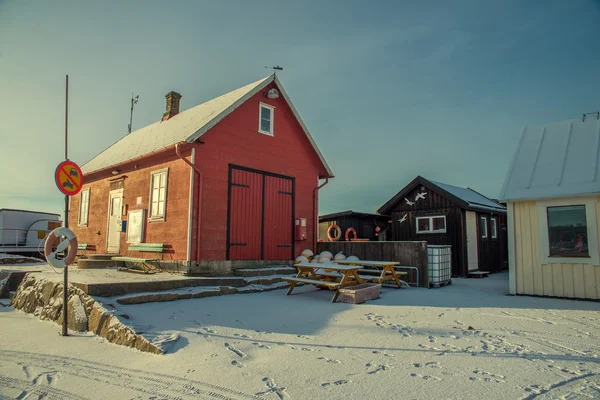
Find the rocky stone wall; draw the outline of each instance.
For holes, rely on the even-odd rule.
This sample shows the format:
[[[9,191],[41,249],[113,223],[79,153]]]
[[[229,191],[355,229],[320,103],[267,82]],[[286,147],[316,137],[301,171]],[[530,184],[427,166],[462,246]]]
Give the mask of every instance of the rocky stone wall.
[[[135,348],[141,351],[157,354],[163,354],[162,350],[143,337],[136,335],[132,329],[123,324],[100,304],[81,290],[69,284],[68,301],[68,328],[78,332],[90,331],[116,344]],[[20,284],[15,295],[12,300],[12,307],[34,315],[44,320],[50,320],[62,325],[63,319],[62,311],[63,305],[63,283],[55,282],[29,274]]]

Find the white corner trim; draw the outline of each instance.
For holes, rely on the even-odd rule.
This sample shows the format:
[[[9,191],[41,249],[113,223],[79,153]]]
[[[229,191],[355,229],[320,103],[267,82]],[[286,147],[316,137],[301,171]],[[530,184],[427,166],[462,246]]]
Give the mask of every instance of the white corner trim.
[[[596,197],[579,197],[577,198],[567,198],[539,201],[536,202],[538,213],[538,227],[539,231],[541,264],[547,264],[562,263],[599,265],[598,237],[596,213]],[[547,219],[547,207],[558,206],[569,206],[571,205],[584,205],[586,213],[586,221],[588,233],[588,249],[589,257],[549,257],[549,251],[548,226]]]
[[[190,168],[190,176],[189,193],[188,216],[188,224],[187,247],[187,262],[191,261],[192,239],[193,224],[194,186],[195,171],[194,168]],[[195,148],[192,148],[191,157],[191,163],[195,165]]]
[[[509,265],[508,264],[509,274],[509,294],[514,295],[516,294],[516,260],[515,247],[514,216],[514,203],[508,201],[507,220],[508,259]]]

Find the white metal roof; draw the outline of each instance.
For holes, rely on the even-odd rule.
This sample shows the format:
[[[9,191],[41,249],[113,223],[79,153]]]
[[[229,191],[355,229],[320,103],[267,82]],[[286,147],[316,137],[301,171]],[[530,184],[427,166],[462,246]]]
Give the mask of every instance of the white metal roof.
[[[516,151],[505,180],[500,197],[503,200],[515,200],[571,196],[576,195],[600,193],[599,169],[600,143],[600,122],[594,116],[583,121],[582,119],[564,121],[541,126],[528,126],[524,128]]]
[[[433,181],[429,181],[432,183],[456,197],[468,203],[469,208],[479,209],[489,211],[505,210],[505,207],[499,204],[477,192],[469,188],[464,188],[455,186]]]
[[[160,121],[135,131],[121,139],[85,164],[81,169],[85,174],[110,168],[116,165],[150,154],[158,152],[183,141],[192,142],[196,140],[247,100],[272,82],[276,83],[282,95],[287,102],[321,161],[330,177],[334,176],[301,118],[275,75],[267,77],[235,90],[197,106],[181,112],[176,116],[166,121]]]

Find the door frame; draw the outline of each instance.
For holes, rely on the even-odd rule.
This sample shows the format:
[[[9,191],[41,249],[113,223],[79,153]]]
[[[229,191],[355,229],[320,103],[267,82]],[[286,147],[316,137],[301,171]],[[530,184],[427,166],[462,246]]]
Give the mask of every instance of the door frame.
[[[466,243],[467,251],[467,265],[466,275],[470,271],[479,270],[479,230],[478,215],[476,212],[467,210],[465,213],[465,219]],[[470,250],[469,243],[474,240],[474,249],[475,255]],[[469,222],[469,213],[473,213],[471,214],[474,215],[474,219],[473,224]],[[478,267],[474,269],[469,268],[471,264],[475,264]],[[471,231],[475,230],[474,231],[474,237],[469,236],[471,226]],[[470,259],[474,255],[474,261]]]
[[[289,176],[251,168],[234,164],[229,164],[228,171],[228,175],[227,214],[227,223],[226,246],[226,260],[231,260],[230,254],[231,232],[231,199],[232,177],[232,173],[234,169],[258,174],[262,176],[261,213],[261,260],[264,260],[264,232],[265,188],[265,177],[268,176],[283,179],[290,180],[292,185],[291,239],[292,243],[291,250],[290,259],[294,259],[295,249],[295,204],[296,200],[295,195],[295,178]]]
[[[120,215],[122,220],[123,194],[123,188],[119,188],[121,189],[117,189],[109,191],[108,205],[107,210],[107,222],[106,239],[106,243],[105,248],[108,255],[108,250],[109,242],[110,224],[111,198],[113,194],[120,194],[121,202],[121,206]],[[117,253],[120,253],[120,236],[119,238],[117,248]]]

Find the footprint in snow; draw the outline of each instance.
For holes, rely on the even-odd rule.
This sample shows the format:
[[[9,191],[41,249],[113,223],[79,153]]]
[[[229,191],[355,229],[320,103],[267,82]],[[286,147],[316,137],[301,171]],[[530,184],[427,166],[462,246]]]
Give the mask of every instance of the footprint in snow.
[[[239,356],[241,358],[246,358],[247,356],[245,353],[240,350],[239,350],[232,345],[228,343],[224,343],[224,345],[227,349],[231,351],[235,354]]]
[[[317,359],[322,360],[323,360],[329,363],[341,364],[341,361],[333,359],[330,359],[326,357],[320,357]]]
[[[417,377],[426,380],[431,380],[440,381],[443,379],[434,376],[426,375],[422,375],[415,373],[411,373],[410,376],[413,377]]]
[[[321,384],[321,386],[325,388],[330,386],[333,385],[341,385],[353,382],[350,380],[337,380],[339,381],[330,382],[326,382]]]

